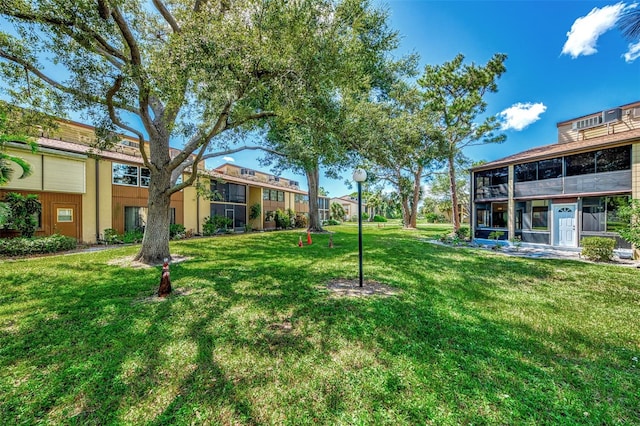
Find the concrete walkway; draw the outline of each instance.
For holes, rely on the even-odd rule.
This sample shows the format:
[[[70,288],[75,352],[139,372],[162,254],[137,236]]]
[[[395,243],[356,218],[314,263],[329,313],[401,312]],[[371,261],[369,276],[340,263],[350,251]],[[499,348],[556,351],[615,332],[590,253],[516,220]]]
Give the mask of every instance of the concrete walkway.
[[[548,259],[558,259],[575,260],[593,263],[596,263],[581,257],[580,249],[559,249],[545,246],[529,244],[523,244],[519,247],[511,245],[501,245],[501,248],[497,250],[493,248],[496,245],[492,242],[488,244],[470,243],[466,245],[454,246],[435,240],[423,240],[430,243],[452,247],[468,248],[472,249],[487,250],[499,254],[518,257]],[[618,249],[614,251],[614,257],[612,261],[605,264],[613,264],[623,266],[636,267],[640,267],[640,263],[632,259],[632,251],[629,249]]]

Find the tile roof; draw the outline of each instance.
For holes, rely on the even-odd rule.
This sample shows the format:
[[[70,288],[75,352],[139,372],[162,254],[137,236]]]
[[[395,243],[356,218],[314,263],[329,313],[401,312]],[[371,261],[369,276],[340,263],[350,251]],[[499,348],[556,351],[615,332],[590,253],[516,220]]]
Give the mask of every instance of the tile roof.
[[[134,156],[122,153],[111,151],[99,150],[86,145],[46,138],[39,138],[38,141],[39,146],[62,151],[78,153],[88,155],[97,155],[103,158],[107,159],[139,164],[143,164],[143,159],[139,156]],[[212,177],[221,179],[225,181],[278,190],[299,194],[307,195],[307,192],[301,190],[288,187],[284,187],[228,175],[219,173],[214,171],[205,172]]]
[[[474,167],[470,170],[476,171],[514,164],[525,163],[531,161],[557,157],[561,155],[576,153],[591,149],[640,142],[640,129],[635,129],[622,133],[612,134],[585,140],[576,141],[564,143],[556,143],[538,147],[528,150]]]

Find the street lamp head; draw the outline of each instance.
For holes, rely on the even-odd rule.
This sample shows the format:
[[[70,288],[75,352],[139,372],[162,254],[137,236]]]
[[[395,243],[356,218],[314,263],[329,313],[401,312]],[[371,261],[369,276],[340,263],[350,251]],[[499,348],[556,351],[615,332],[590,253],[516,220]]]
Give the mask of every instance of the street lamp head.
[[[367,174],[365,170],[361,168],[357,168],[353,173],[353,180],[357,182],[364,182],[367,178]]]

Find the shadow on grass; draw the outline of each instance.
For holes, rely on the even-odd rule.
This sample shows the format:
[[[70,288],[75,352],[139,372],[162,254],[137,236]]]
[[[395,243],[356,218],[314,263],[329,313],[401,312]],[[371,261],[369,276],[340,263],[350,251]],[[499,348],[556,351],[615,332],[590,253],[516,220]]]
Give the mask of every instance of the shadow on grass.
[[[299,232],[179,242],[172,249],[194,260],[170,266],[173,286],[194,289],[192,296],[172,297],[161,303],[142,303],[156,289],[160,269],[137,270],[105,265],[106,255],[91,263],[80,255],[48,262],[47,266],[1,276],[9,291],[2,295],[0,351],[1,421],[101,424],[262,423],[379,423],[414,424],[432,421],[441,424],[490,423],[632,423],[638,420],[637,391],[640,381],[623,358],[638,342],[625,346],[570,330],[541,331],[537,322],[515,316],[514,307],[503,297],[545,291],[555,283],[556,270],[588,268],[576,262],[527,260],[465,252],[416,242],[414,234],[387,228],[366,237],[365,275],[404,290],[392,298],[352,299],[329,298],[324,284],[336,277],[356,277],[357,269],[353,231],[334,233],[335,249],[329,249],[327,235],[314,235],[312,246],[297,247]],[[546,307],[547,296],[530,298],[527,314]]]

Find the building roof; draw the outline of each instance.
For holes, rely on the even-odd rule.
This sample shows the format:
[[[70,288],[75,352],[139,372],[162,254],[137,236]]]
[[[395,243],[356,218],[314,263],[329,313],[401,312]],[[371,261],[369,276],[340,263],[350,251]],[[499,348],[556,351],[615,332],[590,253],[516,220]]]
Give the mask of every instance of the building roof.
[[[233,176],[228,175],[220,173],[214,170],[215,171],[208,171],[207,174],[214,178],[217,178],[229,182],[244,184],[251,186],[277,190],[282,191],[294,193],[303,195],[307,195],[307,192],[302,190],[291,187],[280,186],[256,180],[246,179],[241,177]]]
[[[635,129],[624,132],[624,138],[619,134],[611,134],[589,139],[563,143],[556,143],[538,147],[528,150],[474,167],[470,170],[476,171],[522,163],[538,160],[557,157],[563,155],[582,152],[596,148],[615,146],[637,142],[640,142],[640,129]]]
[[[70,152],[88,155],[95,155],[106,159],[131,163],[143,164],[143,159],[139,156],[135,156],[113,151],[99,150],[86,145],[41,137],[37,140],[39,146],[66,152]],[[231,176],[214,171],[208,171],[207,174],[214,178],[221,179],[225,181],[278,190],[285,191],[298,194],[307,195],[307,192],[289,187],[285,187],[257,181],[246,179],[239,177]]]

